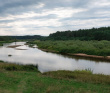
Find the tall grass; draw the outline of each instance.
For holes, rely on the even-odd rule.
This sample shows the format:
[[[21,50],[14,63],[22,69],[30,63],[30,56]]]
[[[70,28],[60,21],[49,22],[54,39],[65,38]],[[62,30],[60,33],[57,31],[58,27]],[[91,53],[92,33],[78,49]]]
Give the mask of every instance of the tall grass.
[[[45,49],[52,50],[56,51],[60,53],[84,53],[90,55],[94,55],[105,56],[109,56],[110,54],[110,41],[103,40],[101,41],[94,41],[96,40],[92,41],[86,41],[74,40],[60,41],[51,41],[47,40],[49,41],[35,41],[31,43],[37,44],[39,48]]]
[[[101,83],[106,84],[110,84],[110,75],[96,74],[92,74],[92,72],[91,71],[83,70],[81,71],[78,70],[74,71],[56,71],[46,72],[42,74],[48,76],[49,76],[53,78],[62,79],[72,80],[76,80],[82,82],[86,82],[95,83],[99,84],[99,83],[103,84]]]
[[[3,42],[1,40],[0,42],[0,46],[3,46]]]

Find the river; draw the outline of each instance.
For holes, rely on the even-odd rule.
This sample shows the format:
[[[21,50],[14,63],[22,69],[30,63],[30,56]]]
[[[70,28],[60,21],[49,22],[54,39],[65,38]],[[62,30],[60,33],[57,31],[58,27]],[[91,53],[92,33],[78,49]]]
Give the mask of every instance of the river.
[[[31,64],[36,65],[37,63],[39,71],[43,73],[44,72],[52,71],[63,70],[68,70],[72,71],[77,70],[86,70],[84,69],[90,70],[94,73],[99,74],[99,73],[101,74],[110,75],[110,62],[95,60],[77,57],[72,57],[64,55],[57,54],[55,53],[51,53],[42,51],[37,48],[32,48],[27,45],[25,45],[25,42],[16,42],[11,43],[4,43],[3,46],[0,47],[0,60],[2,60],[6,62],[21,64]],[[6,46],[10,46],[11,45],[23,45],[15,48],[10,48]],[[8,56],[11,55],[13,56]]]

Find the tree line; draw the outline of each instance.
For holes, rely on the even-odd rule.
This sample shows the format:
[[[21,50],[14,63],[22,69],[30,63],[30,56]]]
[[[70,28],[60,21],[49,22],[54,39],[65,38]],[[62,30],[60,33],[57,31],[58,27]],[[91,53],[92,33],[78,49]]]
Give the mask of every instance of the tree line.
[[[109,40],[110,42],[110,27],[102,27],[100,28],[85,29],[81,29],[73,31],[67,30],[69,31],[58,31],[55,33],[53,33],[48,36],[33,35],[31,36],[32,35],[18,36],[0,36],[0,41],[13,40],[37,40],[35,39],[40,40],[44,40],[42,41],[47,40],[99,40],[97,41],[104,40]]]
[[[46,37],[45,36],[35,35],[30,36],[32,35],[26,35],[24,36],[0,36],[0,41],[6,41],[15,40],[13,41],[20,40],[37,40],[35,39],[40,40],[45,40]]]
[[[0,36],[0,41],[10,41],[12,38],[9,36]]]
[[[110,27],[102,27],[100,28],[85,29],[81,29],[73,31],[67,30],[69,31],[65,31],[61,32],[63,31],[58,31],[55,33],[50,34],[48,37],[48,39],[55,40],[110,40]]]

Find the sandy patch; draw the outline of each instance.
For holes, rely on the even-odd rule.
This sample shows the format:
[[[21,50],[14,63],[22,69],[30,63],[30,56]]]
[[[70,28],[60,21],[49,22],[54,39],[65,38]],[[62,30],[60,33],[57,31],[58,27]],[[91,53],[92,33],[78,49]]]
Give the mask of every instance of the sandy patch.
[[[15,48],[17,50],[28,50],[26,49],[25,49]]]
[[[6,46],[9,48],[15,48],[23,45],[12,45],[10,46]]]

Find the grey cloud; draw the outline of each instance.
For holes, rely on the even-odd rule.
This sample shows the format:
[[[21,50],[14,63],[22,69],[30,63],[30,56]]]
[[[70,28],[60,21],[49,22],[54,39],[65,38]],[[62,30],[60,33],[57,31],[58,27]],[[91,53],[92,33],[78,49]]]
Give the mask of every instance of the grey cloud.
[[[61,7],[67,7],[80,8],[84,8],[88,6],[91,1],[87,0],[3,0],[2,3],[1,5],[0,3],[0,13],[6,14],[10,13],[8,14],[17,14],[22,13],[28,11],[32,11],[39,12],[43,10],[37,9],[37,10],[33,8],[33,6],[38,4],[40,3],[44,3],[45,5],[44,9],[51,9]]]
[[[57,15],[55,14],[48,14],[50,15],[36,17],[31,17],[31,19],[43,19],[41,20],[48,19],[53,19],[57,18]]]
[[[88,5],[91,1],[89,0],[52,0],[54,1],[50,0],[45,0],[46,7],[50,8],[61,7],[67,7],[80,8],[87,7]]]
[[[20,21],[25,21],[27,20],[28,22],[34,20],[42,20],[41,25],[44,20],[45,23],[45,20],[50,19],[57,19],[58,21],[55,25],[59,22],[62,24],[58,26],[50,26],[52,25],[42,26],[36,26],[35,23],[31,25],[27,24],[27,25],[19,26],[22,27],[27,31],[32,30],[35,35],[35,33],[34,31],[39,30],[39,32],[45,30],[44,33],[48,34],[52,31],[53,32],[62,30],[68,30],[84,28],[96,26],[95,24],[91,23],[86,24],[87,19],[88,20],[92,20],[89,22],[92,22],[97,19],[98,20],[102,20],[99,22],[100,21],[95,22],[98,24],[101,22],[102,22],[99,26],[108,26],[110,23],[110,15],[109,8],[110,10],[110,5],[105,6],[107,5],[101,6],[100,3],[102,1],[108,3],[110,3],[110,0],[0,0],[1,4],[0,2],[0,26],[1,24],[0,29],[1,27],[3,32],[3,28],[5,33],[5,28],[11,32],[12,29],[15,33],[19,33],[15,31],[20,31],[19,30],[20,28],[17,30],[17,25],[14,30],[13,30],[14,26],[8,26],[7,24],[10,23],[16,22],[16,25],[18,21],[20,25]],[[69,7],[74,10],[75,9],[85,9],[88,11],[77,12],[79,13],[74,13],[72,16],[63,18],[58,17],[57,13],[55,14],[50,13],[46,15],[45,14],[45,10],[50,12],[56,8],[61,9],[62,6],[65,9]],[[7,15],[14,15],[12,16],[21,15],[22,17],[22,14],[31,12],[37,13],[42,16],[40,16],[24,17],[19,18],[19,16],[12,20],[6,19],[6,17],[10,17]],[[35,8],[36,5],[37,7],[40,3],[44,4],[44,6],[40,8]],[[76,23],[72,24],[71,25],[72,21],[76,21]],[[80,24],[81,21],[85,22],[85,24]],[[2,24],[6,24],[6,25],[7,26],[2,26]],[[49,24],[52,22],[50,20],[50,22]],[[96,2],[97,4],[97,5],[95,4]],[[28,33],[26,32],[25,32],[26,34]],[[47,23],[48,25],[48,20]],[[79,21],[79,25],[78,23]],[[43,14],[45,15],[42,15]],[[1,32],[1,29],[0,30]],[[37,32],[38,34],[38,31]]]
[[[41,0],[3,0],[1,4],[0,5],[0,13],[3,14],[14,14],[21,13],[32,10],[33,8],[31,10],[31,6],[32,7],[35,5],[39,4],[39,1]]]
[[[14,22],[16,20],[0,20],[0,23],[7,23]]]

